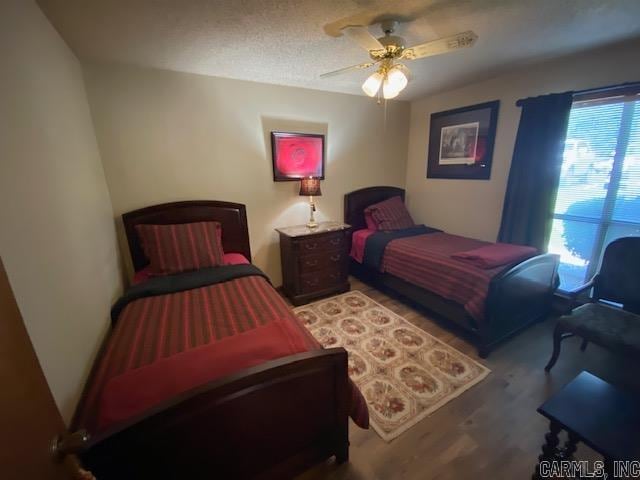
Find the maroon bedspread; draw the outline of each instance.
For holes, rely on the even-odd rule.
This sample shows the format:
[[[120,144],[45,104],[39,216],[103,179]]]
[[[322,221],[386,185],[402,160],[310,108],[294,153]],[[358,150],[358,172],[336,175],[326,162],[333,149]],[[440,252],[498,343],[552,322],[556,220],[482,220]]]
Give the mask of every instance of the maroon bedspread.
[[[492,277],[504,270],[505,266],[489,269],[482,269],[450,256],[455,253],[474,249],[491,243],[444,233],[432,233],[393,240],[387,246],[384,254],[382,268],[386,272],[462,305],[472,318],[480,322],[484,321],[484,307]]]
[[[263,277],[249,276],[196,289],[139,299],[128,304],[122,312],[99,360],[74,420],[74,428],[85,428],[93,434],[111,427],[112,422],[123,420],[123,412],[140,413],[139,406],[126,405],[123,411],[121,401],[127,395],[117,390],[119,384],[129,390],[133,384],[130,379],[145,379],[145,371],[155,372],[154,363],[183,362],[191,355],[180,355],[198,349],[196,356],[203,354],[205,346],[218,344],[223,348],[225,340],[240,336],[251,339],[246,333],[262,328],[276,321],[280,324],[278,330],[284,330],[288,338],[299,338],[288,346],[276,345],[269,349],[269,359],[297,352],[322,348],[295,316],[285,302]],[[368,411],[363,396],[353,383],[351,417],[361,427],[368,428]],[[229,361],[237,363],[231,368],[209,371],[208,380],[213,380],[255,364],[254,359],[234,355],[238,352],[234,349]],[[163,398],[158,393],[152,400],[157,403],[170,398],[175,392],[176,384],[166,388],[159,386],[156,390],[169,396]],[[149,398],[141,395],[144,404],[145,408],[149,406]],[[259,355],[264,356],[265,348],[255,348]],[[216,352],[216,361],[221,361],[220,352]],[[117,408],[114,415],[114,400]],[[142,373],[131,373],[141,369]]]

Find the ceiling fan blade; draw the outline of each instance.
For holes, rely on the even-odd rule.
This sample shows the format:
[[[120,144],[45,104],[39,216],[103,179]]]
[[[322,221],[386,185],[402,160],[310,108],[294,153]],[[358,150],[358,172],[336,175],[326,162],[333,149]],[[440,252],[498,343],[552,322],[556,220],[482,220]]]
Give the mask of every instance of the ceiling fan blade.
[[[363,9],[352,14],[335,20],[322,26],[327,35],[338,38],[342,36],[341,29],[350,25],[375,25],[386,19],[393,18],[404,24],[419,19],[435,27],[426,21],[431,18],[454,17],[464,10],[468,14],[480,12],[496,11],[504,2],[494,0],[490,1],[452,0],[407,1],[403,2],[397,1],[361,0],[354,0],[353,2]]]
[[[384,47],[369,31],[365,26],[346,26],[341,31],[361,47],[367,51],[374,50],[384,49]]]
[[[367,62],[347,67],[333,71],[325,73],[320,75],[321,78],[331,77],[337,75],[338,75],[352,71],[364,69],[368,68],[374,65],[379,62]]]
[[[454,35],[407,48],[403,51],[402,58],[410,60],[447,53],[458,49],[472,47],[478,37],[472,30]]]

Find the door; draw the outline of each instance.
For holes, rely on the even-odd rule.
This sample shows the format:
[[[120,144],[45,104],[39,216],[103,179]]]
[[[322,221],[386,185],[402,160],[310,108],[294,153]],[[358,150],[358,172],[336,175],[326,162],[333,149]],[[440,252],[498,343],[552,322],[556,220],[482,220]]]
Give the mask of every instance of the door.
[[[50,454],[50,442],[56,435],[65,431],[65,426],[51,394],[20,314],[3,265],[0,258],[0,434],[2,439],[0,450],[0,477],[6,480],[25,479],[59,480],[72,478],[63,463],[54,463]]]

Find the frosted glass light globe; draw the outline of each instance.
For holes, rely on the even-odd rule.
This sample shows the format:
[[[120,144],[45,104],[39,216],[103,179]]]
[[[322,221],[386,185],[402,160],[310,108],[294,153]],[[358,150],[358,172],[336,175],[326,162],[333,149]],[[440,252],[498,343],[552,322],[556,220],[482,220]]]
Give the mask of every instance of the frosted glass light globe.
[[[377,94],[378,90],[379,90],[383,80],[383,76],[380,72],[376,72],[368,77],[366,81],[362,84],[362,89],[368,96],[373,97]]]

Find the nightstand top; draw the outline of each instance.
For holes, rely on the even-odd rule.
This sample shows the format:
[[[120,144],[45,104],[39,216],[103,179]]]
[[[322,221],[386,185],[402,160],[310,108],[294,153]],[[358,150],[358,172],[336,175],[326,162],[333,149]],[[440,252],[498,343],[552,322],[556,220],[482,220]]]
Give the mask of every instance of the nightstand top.
[[[326,222],[319,222],[318,226],[314,228],[310,228],[305,225],[300,225],[278,228],[274,229],[281,234],[290,237],[299,237],[335,231],[339,231],[347,229],[351,227],[350,225],[340,222],[328,221]]]

